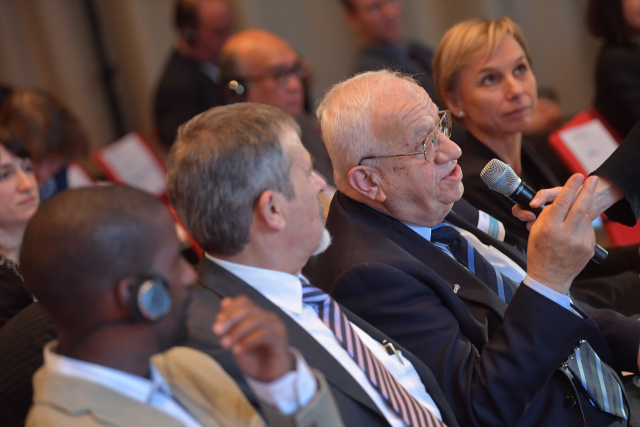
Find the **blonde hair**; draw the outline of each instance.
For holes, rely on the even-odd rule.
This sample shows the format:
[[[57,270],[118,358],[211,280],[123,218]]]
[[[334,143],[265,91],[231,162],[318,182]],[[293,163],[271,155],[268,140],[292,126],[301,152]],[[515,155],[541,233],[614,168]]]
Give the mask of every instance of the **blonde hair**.
[[[373,130],[376,109],[383,105],[388,95],[391,86],[400,83],[408,91],[417,93],[422,91],[413,78],[396,71],[382,70],[362,73],[333,86],[320,102],[317,112],[325,144],[334,168],[334,178],[337,188],[343,191],[348,188],[347,175],[350,169],[358,164],[361,158],[377,154],[375,149],[383,143]]]
[[[502,17],[492,21],[481,19],[470,19],[457,24],[446,32],[439,44],[434,57],[433,72],[434,80],[438,97],[444,102],[445,94],[452,92],[456,87],[458,74],[462,68],[481,57],[488,57],[494,53],[504,36],[508,34],[512,36],[522,48],[529,63],[532,63],[529,49],[521,29],[517,24],[508,17]]]

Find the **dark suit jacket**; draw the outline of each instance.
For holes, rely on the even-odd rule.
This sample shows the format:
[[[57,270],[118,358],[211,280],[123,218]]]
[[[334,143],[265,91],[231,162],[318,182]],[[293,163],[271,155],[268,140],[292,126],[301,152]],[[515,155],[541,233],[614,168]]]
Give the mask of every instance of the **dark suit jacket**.
[[[314,283],[331,293],[339,302],[396,340],[429,366],[440,384],[461,425],[542,426],[564,426],[626,424],[593,408],[584,396],[558,368],[572,354],[579,339],[586,338],[604,362],[615,368],[637,371],[637,356],[640,343],[640,323],[610,311],[581,306],[591,315],[582,319],[525,286],[520,286],[509,306],[460,264],[400,222],[380,212],[337,193],[332,203],[326,225],[334,239],[332,246],[319,257]],[[522,256],[510,246],[491,238],[452,212],[446,219],[453,224],[468,230],[485,243],[493,246],[524,267]]]
[[[212,79],[201,71],[201,65],[196,62],[186,58],[174,50],[171,55],[161,78],[155,95],[154,106],[154,112],[155,124],[161,140],[166,147],[170,147],[174,141],[178,127],[196,115],[216,106],[224,104],[221,89]]]
[[[617,132],[621,138],[625,138],[629,132],[640,118],[640,46],[631,43],[626,45],[607,44],[602,47],[596,64],[596,90],[594,106]]]
[[[32,376],[43,363],[43,348],[46,343],[57,337],[52,320],[48,313],[40,303],[36,302],[30,305],[15,316],[5,326],[0,329],[0,418],[2,427],[20,427],[24,426],[28,411],[32,404],[33,389],[32,384]]]
[[[603,164],[591,174],[594,174],[605,176],[623,191],[625,198],[618,202],[605,212],[610,220],[618,222],[628,226],[634,226],[640,216],[640,175],[638,172],[638,163],[640,159],[640,121],[638,121],[631,131],[621,144]]]
[[[211,327],[219,310],[220,300],[225,297],[233,297],[243,294],[252,299],[259,307],[276,313],[285,324],[287,328],[290,345],[298,349],[304,356],[308,364],[324,374],[341,414],[345,426],[383,426],[388,424],[368,395],[332,356],[309,334],[284,312],[253,288],[234,275],[202,256],[199,268],[199,280],[194,292],[188,320],[189,334],[186,345],[207,353],[214,357],[239,385],[252,404],[257,407],[256,399],[246,383],[230,352],[221,348],[218,338],[211,331]],[[440,410],[444,421],[450,427],[458,425],[433,375],[425,365],[409,352],[403,349],[403,354],[414,366],[427,390]],[[347,310],[343,310],[349,320],[379,342],[389,338]]]

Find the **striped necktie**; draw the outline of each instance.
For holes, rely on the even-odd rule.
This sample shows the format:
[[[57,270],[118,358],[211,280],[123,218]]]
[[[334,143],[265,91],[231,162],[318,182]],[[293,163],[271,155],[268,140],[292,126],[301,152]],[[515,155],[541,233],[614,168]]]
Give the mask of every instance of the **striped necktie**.
[[[366,375],[369,381],[380,394],[388,405],[403,421],[407,426],[418,427],[447,427],[444,423],[440,421],[427,409],[408,393],[405,389],[389,372],[361,340],[353,329],[347,318],[342,312],[338,304],[324,291],[303,282],[303,303],[307,304],[313,308],[323,322],[334,334],[337,340]]]
[[[590,345],[585,341],[581,341],[575,352],[563,366],[562,369],[567,369],[578,379],[592,401],[598,409],[627,420],[622,401],[622,390],[618,382]],[[431,242],[445,244],[457,260],[508,304],[511,300],[519,285],[501,273],[490,263],[454,228],[445,222],[437,225],[431,229]],[[576,310],[571,308],[575,314],[582,317]]]
[[[499,271],[490,263],[471,245],[467,241],[456,229],[444,222],[435,226],[431,230],[431,241],[434,243],[439,243],[447,246],[454,257],[458,262],[464,266],[508,304],[511,300],[519,285]]]

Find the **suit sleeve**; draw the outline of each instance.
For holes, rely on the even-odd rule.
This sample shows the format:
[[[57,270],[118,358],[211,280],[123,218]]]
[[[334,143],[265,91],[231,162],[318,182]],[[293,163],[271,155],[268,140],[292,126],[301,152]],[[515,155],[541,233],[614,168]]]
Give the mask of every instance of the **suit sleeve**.
[[[634,127],[621,144],[607,160],[597,169],[592,174],[600,175],[607,178],[623,191],[625,198],[615,204],[605,212],[608,218],[613,221],[629,226],[634,226],[640,216],[640,176],[637,165],[640,160],[640,120]]]
[[[324,376],[318,370],[312,370],[318,383],[318,389],[315,396],[307,405],[290,415],[284,415],[274,408],[260,402],[261,407],[268,424],[272,426],[293,427],[340,427],[344,426],[337,407]]]
[[[492,322],[486,315],[486,305],[470,301],[465,306],[454,300],[460,296],[449,291],[445,294],[438,290],[447,286],[429,286],[429,282],[440,278],[414,272],[410,275],[406,266],[393,267],[374,263],[353,264],[335,282],[331,292],[337,300],[404,346],[430,367],[439,383],[460,424],[470,426],[493,425],[515,425],[527,408],[562,363],[566,360],[581,337],[593,333],[596,326],[591,322],[584,320],[525,286],[520,286],[506,312],[502,323],[497,316],[493,334],[486,329],[484,334],[477,332],[488,326],[473,318],[477,306],[477,317],[484,322]],[[485,335],[492,336],[487,343]]]

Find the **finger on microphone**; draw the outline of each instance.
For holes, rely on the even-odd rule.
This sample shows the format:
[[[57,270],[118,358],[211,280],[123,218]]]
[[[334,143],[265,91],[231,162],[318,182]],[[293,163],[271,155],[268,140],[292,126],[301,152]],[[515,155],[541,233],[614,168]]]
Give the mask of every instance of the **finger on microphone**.
[[[565,219],[569,211],[584,180],[584,176],[580,174],[575,174],[569,178],[569,179],[558,195],[553,204],[552,204],[542,212],[547,212],[548,217],[552,220],[559,222],[563,222]]]
[[[599,179],[595,176],[588,178],[584,183],[568,213],[565,224],[571,227],[577,227],[581,223],[586,223],[591,229],[591,221],[588,214],[588,210],[591,205],[597,184],[598,180]]]

